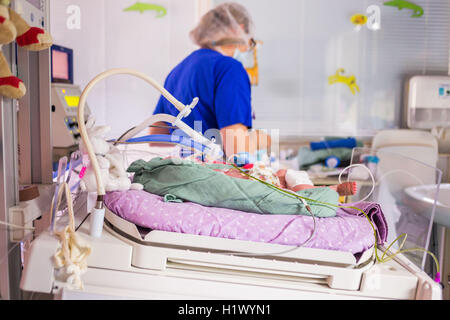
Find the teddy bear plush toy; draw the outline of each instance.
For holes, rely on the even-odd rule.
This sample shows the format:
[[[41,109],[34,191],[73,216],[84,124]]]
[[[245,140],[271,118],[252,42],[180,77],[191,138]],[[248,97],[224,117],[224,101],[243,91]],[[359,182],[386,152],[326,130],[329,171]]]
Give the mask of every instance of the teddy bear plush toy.
[[[40,51],[49,48],[53,43],[51,35],[41,28],[34,27],[30,27],[22,17],[9,7],[10,3],[10,0],[0,0],[0,48],[4,45],[11,43],[15,40],[18,45],[26,50],[35,51]],[[1,50],[0,51],[0,95],[3,96],[14,99],[21,99],[26,93],[26,88],[22,80],[12,75],[12,74],[5,57]]]
[[[140,184],[132,184],[125,167],[123,155],[120,150],[106,141],[104,137],[106,133],[110,131],[110,126],[95,126],[95,118],[91,115],[86,124],[87,132],[97,158],[100,169],[100,173],[104,186],[106,192],[119,191],[125,191],[131,189],[138,190],[142,190],[143,186]],[[93,192],[97,191],[97,186],[95,173],[92,167],[88,164],[86,172],[82,179],[80,185],[83,191]],[[80,150],[83,154],[87,154],[87,150],[82,140],[80,143]]]

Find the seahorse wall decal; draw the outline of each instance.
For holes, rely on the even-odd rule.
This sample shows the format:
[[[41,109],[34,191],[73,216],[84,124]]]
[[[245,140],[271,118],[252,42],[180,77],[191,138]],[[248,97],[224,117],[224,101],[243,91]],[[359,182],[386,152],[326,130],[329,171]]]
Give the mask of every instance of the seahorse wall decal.
[[[124,12],[133,11],[138,11],[142,14],[146,11],[155,11],[157,16],[155,17],[160,18],[164,17],[167,13],[167,12],[166,8],[160,5],[148,3],[138,2],[135,3],[135,4],[123,10]]]
[[[424,11],[422,7],[408,1],[402,0],[394,0],[386,2],[385,1],[384,5],[389,6],[396,7],[400,10],[405,9],[409,9],[414,11],[413,15],[411,16],[416,18],[421,17],[424,13]]]

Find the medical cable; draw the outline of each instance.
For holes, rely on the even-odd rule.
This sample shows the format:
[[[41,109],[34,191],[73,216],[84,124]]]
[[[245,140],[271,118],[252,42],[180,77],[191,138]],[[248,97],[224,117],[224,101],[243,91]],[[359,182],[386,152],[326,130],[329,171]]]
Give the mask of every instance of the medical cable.
[[[338,178],[339,184],[342,184],[341,178],[343,174],[343,173],[352,168],[357,167],[362,167],[366,169],[367,169],[368,172],[372,181],[372,187],[369,193],[362,199],[354,203],[355,204],[363,202],[370,198],[370,197],[373,193],[375,189],[376,183],[375,178],[370,169],[368,169],[365,165],[359,164],[355,164],[348,166],[341,171]]]
[[[290,192],[252,176],[240,168],[235,165],[231,165],[243,174],[255,180],[279,191],[283,193],[288,194],[297,198],[305,204],[309,201],[311,205],[317,204],[320,205],[331,206],[343,209],[353,209],[361,213],[365,216],[374,232],[374,251],[373,256],[376,261],[380,263],[385,263],[395,258],[398,254],[416,251],[421,251],[430,255],[435,263],[437,271],[434,281],[438,283],[440,282],[440,265],[438,260],[433,253],[423,248],[418,248],[402,249],[407,239],[407,234],[404,233],[399,236],[392,242],[388,246],[380,258],[378,254],[378,238],[376,229],[369,217],[362,209],[352,206],[344,206],[328,203],[294,194]],[[315,231],[315,224],[314,227],[313,234],[305,243],[285,251],[271,254],[267,253],[261,254],[249,254],[237,252],[231,254],[238,256],[256,256],[279,255],[294,251],[305,245],[312,237]],[[391,247],[398,241],[401,241],[398,249],[395,253],[389,254],[388,253]],[[307,209],[311,214],[314,220],[315,218],[309,205]],[[389,257],[385,258],[386,254]],[[349,169],[347,167],[343,170]],[[367,170],[370,170],[366,167]]]
[[[246,172],[233,164],[228,164],[235,168],[248,177],[266,185],[274,188],[287,194],[297,198],[302,202],[309,213],[310,213],[313,220],[313,229],[309,237],[301,244],[297,245],[293,248],[290,248],[286,250],[272,253],[247,253],[231,251],[227,252],[221,252],[218,254],[223,254],[237,256],[250,256],[255,257],[283,255],[289,253],[290,253],[303,247],[308,243],[309,243],[314,236],[316,231],[316,218],[312,211],[311,207],[308,204],[305,199],[299,198],[298,195],[292,193],[286,190],[277,187],[269,183],[259,179],[250,175]]]
[[[33,238],[31,233],[30,233],[21,241],[14,244],[12,246],[3,257],[0,257],[0,266],[1,266],[12,251],[16,248],[22,244],[26,241],[31,241],[32,239]]]
[[[431,252],[423,248],[418,248],[402,249],[405,243],[408,235],[404,233],[399,236],[392,242],[388,246],[383,254],[380,259],[378,252],[378,241],[377,232],[375,227],[367,214],[362,209],[352,206],[344,206],[323,202],[317,200],[304,197],[297,194],[293,194],[285,190],[261,180],[254,177],[252,178],[262,183],[270,186],[280,191],[280,192],[287,193],[307,202],[309,201],[311,205],[315,205],[311,202],[322,205],[331,206],[338,208],[345,209],[352,209],[356,210],[364,215],[368,221],[374,232],[374,256],[377,262],[381,263],[385,263],[391,260],[396,256],[401,253],[411,252],[416,251],[421,251],[430,255],[434,261],[436,266],[437,271],[436,275],[435,282],[440,282],[440,267],[439,262],[435,255]],[[401,241],[402,237],[403,240],[400,244],[398,250],[394,254],[388,255],[387,253],[390,249],[396,242]],[[242,174],[252,177],[249,175],[241,169],[235,166]],[[386,254],[389,257],[385,258]],[[369,170],[366,166],[365,168]]]
[[[388,247],[386,250],[387,251],[397,242],[404,238],[404,240],[400,243],[399,247],[399,251],[396,253],[405,252],[418,251],[422,251],[430,255],[434,259],[438,271],[436,275],[438,279],[440,276],[439,267],[439,263],[437,259],[434,254],[427,250],[423,248],[402,249],[405,243],[407,238],[407,234],[403,233],[396,238]],[[352,204],[356,204],[365,201],[372,195],[375,189],[376,182],[374,177],[370,169],[366,166],[362,164],[354,164],[345,168],[340,174],[338,179],[340,184],[342,183],[341,178],[342,174],[353,167],[362,167],[367,170],[372,180],[372,187],[369,193],[362,199]],[[423,181],[416,176],[405,170],[398,169],[392,170],[384,174],[380,177],[379,182],[386,178],[389,175],[400,172],[401,173],[405,173],[414,178],[422,185],[424,184]],[[387,262],[393,258],[387,259],[383,259],[386,254],[386,251],[381,258],[382,262]],[[355,207],[351,209],[356,209]]]
[[[2,221],[0,221],[0,225],[2,225],[6,226],[10,228],[22,230],[27,230],[31,231],[36,229],[33,227],[25,227],[17,225]]]
[[[16,247],[20,245],[21,242],[17,242],[19,243],[15,243],[8,251],[0,260],[0,265],[4,264],[3,263],[9,255]]]
[[[58,167],[58,170],[54,195],[52,199],[52,203],[50,211],[50,231],[53,232],[55,223],[56,215],[56,209],[53,205],[55,201],[56,202],[59,189],[61,185],[64,181],[65,173],[65,171],[67,167],[67,162],[68,160],[66,156],[65,156],[59,159]]]

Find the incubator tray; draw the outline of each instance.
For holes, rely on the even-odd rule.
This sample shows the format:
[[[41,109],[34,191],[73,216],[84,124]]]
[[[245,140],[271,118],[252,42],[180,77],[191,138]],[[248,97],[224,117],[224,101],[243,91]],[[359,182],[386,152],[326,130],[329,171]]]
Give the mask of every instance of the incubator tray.
[[[264,277],[282,277],[295,278],[327,284],[331,289],[359,290],[363,273],[374,265],[373,250],[367,250],[358,261],[352,253],[311,248],[298,248],[289,252],[277,254],[296,247],[273,244],[228,239],[152,230],[147,233],[139,230],[137,226],[123,219],[106,209],[106,219],[105,228],[116,237],[133,246],[131,262],[132,266],[143,269],[162,270],[169,268],[205,271],[220,273],[251,272]]]

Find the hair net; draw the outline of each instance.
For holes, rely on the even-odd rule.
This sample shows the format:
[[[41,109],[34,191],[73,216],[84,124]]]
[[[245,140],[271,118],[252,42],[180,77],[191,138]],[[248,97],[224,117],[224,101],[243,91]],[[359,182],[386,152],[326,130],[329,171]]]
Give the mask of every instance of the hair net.
[[[250,16],[247,10],[242,5],[235,3],[223,3],[205,14],[195,29],[190,32],[190,36],[194,43],[202,47],[210,47],[218,45],[241,43],[247,44],[253,33],[253,24]]]

